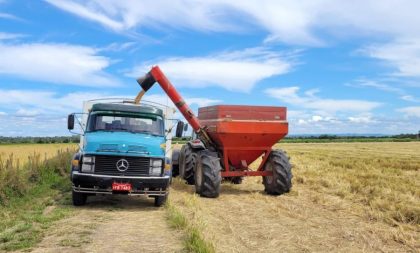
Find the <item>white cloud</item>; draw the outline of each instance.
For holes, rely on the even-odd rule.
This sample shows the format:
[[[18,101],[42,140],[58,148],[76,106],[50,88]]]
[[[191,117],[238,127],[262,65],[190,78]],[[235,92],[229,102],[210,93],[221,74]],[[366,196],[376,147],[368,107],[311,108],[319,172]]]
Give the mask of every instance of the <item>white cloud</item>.
[[[404,39],[400,39],[386,44],[378,45],[372,45],[361,50],[366,54],[371,57],[376,58],[382,60],[391,66],[398,70],[393,74],[400,76],[413,77],[420,77],[420,37],[416,38]]]
[[[9,115],[7,113],[0,111],[0,116],[4,116]]]
[[[45,44],[33,43],[31,44],[0,44],[0,74],[15,76],[28,80],[41,81],[59,84],[65,84],[89,86],[118,86],[119,82],[112,76],[104,71],[111,63],[111,59],[97,54],[97,50],[90,47],[66,44]]]
[[[43,116],[60,115],[65,115],[72,112],[77,112],[81,111],[83,101],[104,97],[112,97],[111,95],[107,96],[107,94],[97,93],[91,91],[67,93],[62,95],[58,93],[50,91],[30,90],[5,90],[0,89],[0,97],[3,97],[0,101],[0,108],[6,110],[13,111],[17,108],[21,108],[13,115],[25,117],[43,115]]]
[[[34,117],[40,115],[40,112],[37,110],[20,109],[15,113],[15,116],[20,117]]]
[[[207,106],[214,104],[216,104],[222,102],[221,100],[208,98],[200,97],[191,97],[187,96],[183,98],[185,101],[189,106],[196,105],[200,107]],[[147,94],[147,92],[142,100],[143,101],[149,101],[171,107],[176,108],[176,107],[168,97],[168,96],[161,94]]]
[[[404,0],[400,1],[386,0],[381,1],[371,0],[342,1],[328,0],[283,1],[273,0],[249,1],[239,1],[217,0],[213,1],[175,0],[169,4],[165,0],[145,1],[91,0],[87,1],[77,0],[45,0],[49,3],[61,9],[81,17],[98,23],[113,30],[127,30],[139,27],[156,28],[166,29],[164,28],[190,29],[207,32],[227,32],[250,31],[261,28],[268,33],[266,41],[280,41],[295,44],[317,45],[322,44],[324,40],[317,32],[322,31],[323,35],[333,35],[337,37],[354,36],[368,36],[380,34],[396,37],[420,36],[420,27],[414,24],[420,24],[420,17],[417,10],[420,9],[420,2],[413,0]]]
[[[347,86],[354,87],[362,87],[373,88],[384,91],[399,94],[401,95],[405,93],[406,92],[402,89],[397,87],[392,86],[381,81],[371,80],[363,78],[359,79],[358,79],[353,83],[347,84]]]
[[[322,121],[323,118],[322,117],[318,115],[314,115],[313,117],[312,115],[312,121],[316,122],[321,121]]]
[[[45,0],[49,3],[59,8],[81,17],[98,23],[113,30],[121,31],[131,29],[137,26],[154,28],[161,27],[189,28],[198,30],[213,31],[222,31],[231,30],[232,26],[229,22],[224,22],[228,13],[223,9],[224,5],[216,2],[194,1],[172,1],[169,5],[167,1],[160,0],[152,1],[86,1],[54,0]]]
[[[276,88],[271,88],[264,91],[269,96],[278,99],[283,102],[293,105],[297,107],[310,109],[319,111],[320,112],[325,112],[328,114],[339,112],[367,112],[376,108],[380,106],[381,103],[369,101],[362,100],[340,99],[328,99],[320,98],[316,96],[314,91],[310,92],[310,95],[306,94],[302,96],[298,94],[300,88],[295,86],[294,87]]]
[[[398,109],[396,110],[399,112],[401,112],[405,114],[406,116],[411,117],[415,117],[420,118],[420,106],[414,106],[410,107],[406,107]]]
[[[97,11],[95,11],[96,7],[92,4],[88,4],[84,5],[72,1],[62,0],[45,0],[49,3],[61,9],[63,9],[73,14],[75,14],[83,18],[100,23],[103,25],[115,30],[120,30],[124,28],[124,24],[120,22],[116,21]]]
[[[22,34],[10,33],[0,32],[0,41],[3,40],[8,40],[20,38],[26,36]]]
[[[203,107],[219,103],[221,102],[221,100],[215,99],[202,98],[196,97],[190,97],[185,99],[187,103],[191,104],[195,104],[200,107]]]
[[[74,92],[61,95],[61,94],[55,92],[49,91],[23,90],[4,90],[0,89],[0,97],[3,97],[0,101],[0,108],[12,110],[16,108],[20,108],[16,114],[23,116],[28,116],[26,114],[34,114],[34,113],[47,115],[64,114],[70,113],[76,111],[81,111],[83,101],[104,98],[121,98],[134,99],[135,96],[120,94],[99,93],[90,91],[82,92]],[[185,97],[185,101],[190,105],[205,106],[221,102],[220,100],[201,97]],[[154,94],[146,94],[142,100],[150,101],[152,102],[175,107],[171,100],[166,95]]]
[[[289,55],[273,52],[263,48],[250,48],[240,51],[224,52],[204,57],[189,57],[170,58],[153,61],[153,64],[159,65],[164,73],[179,87],[183,87],[200,88],[210,86],[218,86],[230,90],[246,92],[250,91],[259,81],[269,77],[286,73],[290,71],[292,64],[292,59],[293,55]],[[137,77],[150,70],[148,64],[134,67],[127,75]]]
[[[356,116],[352,117],[348,117],[348,119],[350,122],[357,123],[368,123],[377,122],[370,116]]]
[[[395,80],[392,78],[383,78],[383,80],[371,80],[363,78],[362,79],[358,79],[351,83],[346,84],[346,86],[360,88],[373,88],[379,90],[384,91],[398,95],[398,98],[405,101],[414,102],[420,102],[420,100],[413,96],[414,95],[409,95],[409,92],[402,88],[395,86],[401,86],[403,82],[402,83],[399,79]]]
[[[18,21],[22,21],[22,19],[14,15],[8,13],[0,12],[0,18],[5,19],[13,20]]]

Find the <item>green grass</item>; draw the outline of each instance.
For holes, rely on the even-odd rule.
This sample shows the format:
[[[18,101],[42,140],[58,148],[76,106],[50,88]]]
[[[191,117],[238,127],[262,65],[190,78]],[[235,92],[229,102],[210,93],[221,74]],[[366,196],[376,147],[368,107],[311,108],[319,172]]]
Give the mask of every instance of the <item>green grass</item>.
[[[7,166],[3,166],[1,171],[3,178],[7,180],[0,189],[1,194],[0,211],[0,250],[4,250],[8,251],[26,249],[32,247],[37,243],[41,241],[47,229],[56,221],[70,214],[72,210],[70,204],[70,183],[66,172],[72,151],[67,150],[66,152],[58,152],[55,157],[42,161],[35,159],[36,162],[29,163],[22,167],[15,167],[9,162]],[[50,206],[49,211],[46,209]]]
[[[184,246],[187,252],[207,253],[211,253],[215,252],[214,246],[205,240],[201,232],[201,227],[193,222],[188,220],[186,216],[174,205],[169,201],[166,204],[166,208],[167,218],[170,226],[178,230],[182,230],[186,235],[184,241]]]

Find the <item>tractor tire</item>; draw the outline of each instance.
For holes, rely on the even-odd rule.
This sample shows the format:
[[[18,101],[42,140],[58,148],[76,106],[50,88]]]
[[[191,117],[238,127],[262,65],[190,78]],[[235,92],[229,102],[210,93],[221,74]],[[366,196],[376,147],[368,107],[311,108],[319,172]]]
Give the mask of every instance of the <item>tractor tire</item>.
[[[74,206],[82,206],[86,204],[87,198],[87,194],[78,192],[75,192],[73,189],[72,194],[72,201]]]
[[[203,197],[214,198],[218,197],[220,192],[220,187],[222,179],[221,174],[221,167],[219,158],[209,155],[207,151],[202,151],[198,153],[198,157],[195,175],[196,175],[195,185],[196,193]]]
[[[265,193],[272,195],[280,195],[289,192],[292,186],[292,174],[291,169],[292,167],[290,163],[289,158],[285,152],[281,150],[272,150],[264,166],[264,171],[272,171],[274,175],[270,176],[263,176],[263,183],[265,187]]]
[[[160,207],[165,204],[167,199],[168,195],[164,195],[166,196],[155,196],[154,199],[154,206],[159,207]]]
[[[188,144],[186,144],[182,146],[179,160],[179,176],[185,180],[187,184],[192,185],[194,185],[195,180],[194,179],[194,169],[196,165],[197,155],[193,150]]]

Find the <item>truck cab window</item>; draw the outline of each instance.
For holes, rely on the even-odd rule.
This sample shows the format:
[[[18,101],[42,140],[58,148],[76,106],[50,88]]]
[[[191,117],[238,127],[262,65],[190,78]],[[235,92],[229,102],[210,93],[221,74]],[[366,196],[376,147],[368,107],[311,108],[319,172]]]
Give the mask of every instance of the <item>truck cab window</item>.
[[[125,131],[135,133],[144,133],[153,135],[164,136],[164,130],[163,121],[161,117],[149,118],[136,117],[129,115],[108,115],[94,114],[89,117],[88,126],[87,128],[88,132],[97,131]]]

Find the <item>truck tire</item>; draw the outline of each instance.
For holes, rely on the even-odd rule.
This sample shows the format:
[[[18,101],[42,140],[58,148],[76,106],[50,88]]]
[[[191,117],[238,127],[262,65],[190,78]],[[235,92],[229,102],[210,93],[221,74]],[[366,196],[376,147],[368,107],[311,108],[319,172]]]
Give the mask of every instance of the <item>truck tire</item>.
[[[179,174],[179,165],[172,165],[172,177],[174,177],[174,178],[178,176]]]
[[[167,197],[169,195],[164,195],[166,196],[155,196],[154,199],[154,206],[159,207],[160,207],[166,203]]]
[[[194,169],[196,165],[197,155],[193,150],[188,144],[185,144],[181,149],[180,153],[179,164],[179,173],[180,177],[184,179],[188,185],[194,185],[195,180],[194,179]]]
[[[220,192],[220,186],[222,179],[220,171],[221,171],[221,167],[219,158],[209,155],[206,151],[202,151],[198,153],[198,156],[196,170],[196,176],[195,185],[196,193],[203,197],[214,198],[218,197]]]
[[[75,192],[73,189],[72,194],[72,201],[74,206],[82,206],[86,204],[87,198],[87,194],[78,192]]]
[[[179,174],[179,166],[180,150],[177,149],[172,151],[172,177],[177,177]]]
[[[270,171],[274,172],[272,176],[263,176],[263,183],[265,187],[265,193],[272,195],[278,195],[289,192],[292,186],[292,174],[291,169],[292,167],[290,163],[287,155],[284,151],[280,150],[272,150],[264,166],[264,171]]]

